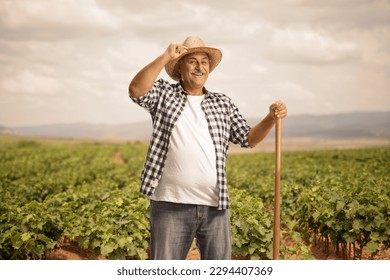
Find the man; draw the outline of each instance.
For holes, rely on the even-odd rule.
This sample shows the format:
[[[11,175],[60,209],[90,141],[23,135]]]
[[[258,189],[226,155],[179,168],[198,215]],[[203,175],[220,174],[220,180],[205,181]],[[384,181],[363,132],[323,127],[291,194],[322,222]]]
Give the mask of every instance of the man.
[[[226,178],[226,161],[229,141],[245,147],[253,147],[267,136],[273,126],[276,118],[284,118],[287,114],[287,109],[283,102],[278,101],[272,104],[266,117],[254,127],[249,126],[229,97],[223,94],[208,91],[204,86],[210,74],[220,62],[222,54],[219,49],[207,47],[199,37],[189,37],[181,44],[171,43],[163,54],[146,66],[134,77],[129,86],[129,93],[132,100],[150,112],[153,122],[153,131],[146,161],[141,177],[142,181],[141,192],[151,199],[150,219],[151,243],[151,259],[185,259],[195,236],[201,259],[231,259],[231,249],[229,202]],[[156,80],[163,68],[176,83],[172,84],[162,79]]]

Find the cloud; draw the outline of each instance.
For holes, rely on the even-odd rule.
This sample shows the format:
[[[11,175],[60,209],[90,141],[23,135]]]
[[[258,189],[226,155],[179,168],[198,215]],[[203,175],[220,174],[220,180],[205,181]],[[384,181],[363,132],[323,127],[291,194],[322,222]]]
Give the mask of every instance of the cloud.
[[[269,73],[269,69],[266,67],[262,65],[258,64],[253,64],[252,67],[253,72],[259,75],[263,75]]]
[[[288,97],[292,97],[295,99],[300,100],[313,99],[314,97],[313,93],[303,87],[303,86],[291,81],[281,81],[283,82],[272,83],[265,86],[264,89],[265,91],[270,93],[270,95],[275,96],[281,96],[286,98]]]
[[[38,97],[48,95],[52,95],[59,91],[60,87],[60,81],[52,77],[40,74],[26,69],[17,74],[13,79],[3,80],[1,85],[3,90],[12,94],[29,95],[33,94]],[[38,91],[35,89],[39,89]]]
[[[77,1],[50,1],[40,0],[32,1],[22,0],[18,1],[8,0],[3,0],[0,4],[0,12],[2,16],[0,22],[2,36],[9,39],[16,40],[65,40],[89,36],[98,36],[114,30],[119,27],[117,19],[95,4],[93,0]]]
[[[314,64],[327,63],[336,63],[358,59],[359,57],[359,49],[356,43],[349,41],[337,41],[328,36],[326,36],[312,30],[304,29],[299,29],[285,28],[275,30],[267,53],[272,59],[279,61],[285,61],[300,63],[310,63]]]

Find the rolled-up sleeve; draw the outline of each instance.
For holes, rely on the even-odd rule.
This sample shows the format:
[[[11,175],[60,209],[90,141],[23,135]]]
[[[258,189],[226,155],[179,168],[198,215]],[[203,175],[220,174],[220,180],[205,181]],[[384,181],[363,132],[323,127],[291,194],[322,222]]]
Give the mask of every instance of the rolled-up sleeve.
[[[162,91],[167,85],[166,85],[168,82],[162,79],[158,79],[160,80],[155,81],[152,87],[146,94],[142,96],[137,98],[133,97],[130,94],[130,98],[137,104],[145,109],[150,113],[153,114],[158,103],[158,100]]]
[[[250,128],[250,127],[247,122],[240,113],[237,107],[233,104],[231,104],[231,110],[232,108],[230,119],[231,120],[230,135],[229,141],[235,144],[239,144],[240,146],[245,148],[249,147],[248,139],[248,135]]]

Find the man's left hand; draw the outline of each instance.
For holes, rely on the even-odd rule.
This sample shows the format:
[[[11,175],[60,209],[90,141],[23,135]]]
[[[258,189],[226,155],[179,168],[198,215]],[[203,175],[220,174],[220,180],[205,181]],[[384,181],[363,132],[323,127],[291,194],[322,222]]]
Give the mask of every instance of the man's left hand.
[[[269,108],[270,114],[271,115],[273,119],[281,118],[285,118],[287,115],[287,108],[284,102],[283,102],[279,100],[271,104]]]

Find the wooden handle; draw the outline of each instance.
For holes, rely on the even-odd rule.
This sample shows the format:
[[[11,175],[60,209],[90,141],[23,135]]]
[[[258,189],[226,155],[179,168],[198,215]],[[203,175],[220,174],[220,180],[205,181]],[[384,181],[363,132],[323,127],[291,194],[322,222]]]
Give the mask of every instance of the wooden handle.
[[[282,121],[280,117],[275,120],[275,182],[274,205],[274,224],[273,257],[274,261],[279,259],[280,242],[280,178],[281,156],[281,143]]]

